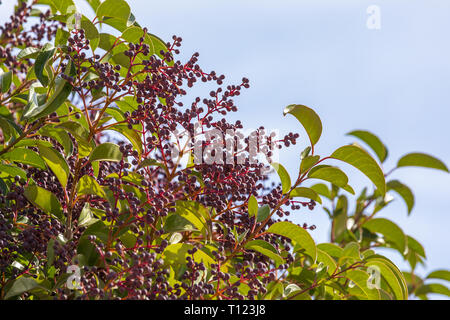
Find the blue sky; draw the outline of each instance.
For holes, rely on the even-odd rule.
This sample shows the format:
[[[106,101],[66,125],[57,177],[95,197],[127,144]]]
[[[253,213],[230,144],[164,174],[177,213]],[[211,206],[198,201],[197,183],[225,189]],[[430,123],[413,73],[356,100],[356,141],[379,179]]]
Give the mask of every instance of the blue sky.
[[[240,110],[231,118],[241,120],[249,129],[262,125],[286,133],[292,131],[301,133],[300,145],[286,150],[281,154],[281,161],[294,176],[298,170],[299,154],[307,142],[304,131],[293,117],[283,117],[282,110],[286,105],[294,103],[304,104],[315,109],[322,118],[324,131],[316,151],[322,155],[330,154],[337,147],[355,141],[344,134],[355,129],[368,130],[378,135],[389,148],[390,154],[384,166],[391,169],[401,155],[416,150],[436,155],[450,167],[450,110],[450,43],[448,35],[450,28],[450,2],[442,0],[336,1],[312,0],[305,1],[227,0],[190,1],[172,0],[159,1],[129,0],[132,11],[141,25],[148,27],[151,32],[168,41],[173,34],[183,37],[182,57],[188,57],[198,50],[203,68],[225,74],[227,83],[238,83],[244,76],[249,78],[251,87],[235,99]],[[450,175],[429,169],[404,168],[391,175],[409,185],[415,192],[416,204],[411,216],[407,217],[405,204],[398,198],[381,215],[396,222],[409,234],[422,242],[428,255],[427,270],[450,267],[450,250],[448,232],[450,224]],[[311,212],[301,211],[296,214],[295,221],[316,224],[318,228],[311,233],[317,242],[328,241],[329,223],[321,208]],[[381,30],[369,30],[366,26],[367,15],[366,10],[369,5],[378,5],[381,10]],[[350,184],[358,191],[370,181],[351,168],[342,166],[349,170]],[[0,22],[9,14],[12,0],[4,0],[0,14]],[[209,87],[195,89],[194,94],[207,96]],[[393,253],[389,257],[402,266],[406,266],[397,254]],[[83,13],[90,15],[81,1],[76,1]]]

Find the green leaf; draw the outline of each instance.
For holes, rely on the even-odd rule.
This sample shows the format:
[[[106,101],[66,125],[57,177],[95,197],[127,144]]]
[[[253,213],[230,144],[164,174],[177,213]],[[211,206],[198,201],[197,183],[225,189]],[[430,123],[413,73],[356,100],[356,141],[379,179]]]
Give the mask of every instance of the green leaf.
[[[377,136],[367,131],[357,130],[350,132],[346,135],[350,135],[358,138],[367,144],[376,154],[382,163],[383,162],[384,162],[387,156],[388,152],[387,148],[386,147]]]
[[[34,184],[31,184],[25,187],[24,194],[27,199],[36,206],[40,208],[45,212],[54,216],[60,220],[63,220],[63,216],[61,204],[55,195],[51,192]]]
[[[342,256],[339,260],[347,258],[353,259],[355,261],[359,261],[361,260],[360,251],[360,246],[358,243],[354,242],[349,242],[351,243],[346,244],[343,250]]]
[[[87,227],[98,221],[99,220],[95,218],[91,210],[90,204],[86,202],[82,210],[78,219],[78,226],[81,227]]]
[[[56,33],[54,42],[55,46],[60,47],[66,45],[67,41],[70,36],[70,33],[67,31],[60,28],[59,27]]]
[[[257,215],[258,211],[258,203],[256,198],[253,195],[249,197],[248,204],[248,212],[250,217],[255,216]]]
[[[94,11],[95,12],[96,12],[101,3],[101,1],[99,0],[87,0],[87,1],[91,7]]]
[[[53,0],[52,2],[56,8],[56,9],[60,11],[60,13],[64,15],[64,14],[71,13],[75,12],[75,6],[73,0]]]
[[[14,148],[1,156],[1,158],[5,159],[9,161],[23,163],[43,170],[47,169],[44,160],[35,152],[29,149],[25,148]]]
[[[37,287],[38,287],[38,282],[33,278],[26,277],[22,276],[22,277],[16,279],[11,287],[6,294],[4,298],[4,299],[8,299],[15,296],[20,295]]]
[[[300,157],[300,159],[303,160],[307,157],[308,157],[312,148],[310,147],[312,146],[308,146],[301,152]]]
[[[272,167],[276,170],[280,178],[282,186],[282,190],[283,194],[287,193],[291,188],[291,179],[288,172],[287,171],[281,164],[274,162],[275,163],[271,163]]]
[[[433,283],[429,284],[425,284],[416,289],[415,294],[417,296],[425,295],[431,293],[444,295],[450,297],[450,289],[443,285],[438,283]]]
[[[16,176],[19,176],[24,179],[27,179],[26,172],[23,170],[13,165],[10,165],[0,164],[0,176],[2,177],[6,175],[8,175],[13,178]]]
[[[327,267],[327,272],[330,276],[331,275],[336,271],[337,267],[337,265],[335,261],[328,253],[323,250],[319,249],[319,246],[317,246],[317,262],[320,262]]]
[[[126,1],[122,0],[106,0],[98,6],[96,11],[96,15],[101,22],[105,17],[118,18],[116,19],[127,21],[130,15],[131,11],[129,6]]]
[[[355,191],[354,190],[351,186],[347,184],[346,186],[342,187],[342,189],[352,194],[353,195],[355,195]]]
[[[39,152],[41,156],[58,179],[64,189],[67,184],[68,178],[70,174],[70,170],[68,165],[65,159],[61,155],[61,154],[53,149],[40,145],[38,145]]]
[[[80,24],[81,28],[85,31],[86,38],[90,41],[90,45],[93,51],[97,48],[99,41],[99,33],[96,27],[91,21],[90,19],[83,15],[81,19]]]
[[[414,166],[422,167],[431,168],[442,170],[446,172],[450,172],[449,171],[445,164],[440,160],[430,155],[422,153],[409,153],[398,160],[397,167]]]
[[[54,55],[56,51],[56,47],[55,49],[52,44],[46,44],[41,50],[39,54],[36,59],[34,66],[35,74],[37,78],[44,87],[47,87],[49,78],[43,74],[46,65],[49,61]]]
[[[197,202],[193,201],[176,201],[176,209],[175,213],[186,219],[205,235],[207,230],[211,231],[210,230],[207,221],[211,220],[210,219],[209,212],[204,206]]]
[[[89,136],[89,131],[80,124],[80,123],[72,121],[68,121],[59,124],[55,127],[58,128],[63,129],[67,131],[73,135],[77,140],[81,140],[86,143],[88,142]]]
[[[304,187],[298,187],[291,191],[290,196],[291,197],[302,197],[310,199],[316,201],[321,204],[322,204],[322,201],[319,195],[313,189]]]
[[[334,244],[330,243],[322,243],[317,245],[317,248],[325,252],[331,256],[336,258],[340,258],[343,254],[343,249],[340,247]]]
[[[257,222],[261,222],[265,220],[269,217],[270,213],[270,207],[267,205],[261,206],[263,207],[258,208],[257,213]]]
[[[348,178],[346,174],[341,170],[339,168],[326,165],[320,165],[311,169],[308,174],[308,178],[313,178],[328,181],[337,186],[342,188],[348,185]]]
[[[48,100],[44,104],[40,105],[35,104],[35,106],[31,108],[25,113],[23,115],[23,119],[32,119],[34,120],[39,118],[44,117],[52,113],[58,109],[66,100],[70,94],[72,90],[72,86],[70,83],[59,77],[55,81],[55,91]],[[66,74],[72,74],[73,65],[70,61],[66,69]]]
[[[89,158],[91,162],[98,161],[118,161],[122,160],[123,156],[122,152],[120,150],[119,146],[113,143],[106,142],[97,146],[92,152]]]
[[[319,161],[320,157],[321,156],[315,155],[317,156],[308,156],[302,159],[300,167],[300,172],[303,173],[310,169],[312,167]]]
[[[406,237],[401,228],[397,226],[394,222],[384,218],[376,218],[368,221],[363,224],[363,227],[374,233],[379,233],[383,235],[386,240],[392,242],[397,248],[402,255],[405,251],[406,247]]]
[[[149,46],[150,54],[151,55],[155,54],[161,57],[160,50],[167,51],[166,45],[162,40],[155,36],[151,34],[147,33],[144,36],[144,30],[140,27],[135,25],[129,27],[123,31],[122,38],[129,42],[138,43],[141,37],[145,38],[143,42]],[[171,63],[167,64],[172,65],[172,61]]]
[[[383,171],[381,169],[376,161],[363,149],[358,146],[354,145],[347,145],[339,148],[332,153],[331,157],[342,161],[347,163],[353,166],[359,170],[369,178],[374,184],[380,193],[383,195],[386,193],[386,185]]]
[[[0,74],[0,89],[1,93],[5,93],[9,91],[11,86],[12,80],[12,73],[13,72],[10,71]]]
[[[410,236],[407,236],[407,242],[408,250],[416,253],[425,258],[426,256],[425,251],[423,247],[417,240]]]
[[[368,284],[369,280],[369,274],[361,270],[357,270],[353,269],[346,272],[345,276],[353,282],[364,294],[369,300],[378,300],[380,299],[380,295],[377,289],[375,288],[369,288]]]
[[[307,254],[315,261],[317,257],[317,249],[314,241],[311,236],[306,230],[299,226],[287,221],[281,221],[283,222],[278,222],[269,227],[267,231],[268,233],[272,233],[280,235],[288,238],[295,242],[296,244],[305,249],[305,253]]]
[[[36,59],[39,54],[40,50],[38,48],[32,47],[28,47],[23,49],[22,49],[17,56],[17,59],[21,60],[22,59]]]
[[[95,195],[100,197],[104,199],[107,199],[105,192],[100,186],[96,180],[96,179],[88,175],[85,175],[79,179],[77,186],[77,192],[78,196],[85,195]]]
[[[251,250],[256,251],[268,257],[274,261],[279,265],[284,263],[284,259],[280,256],[274,246],[269,243],[263,240],[253,240],[248,242],[245,246],[245,248]]]
[[[53,148],[53,145],[49,142],[44,140],[36,139],[22,139],[15,144],[15,147],[27,147],[31,146],[34,147],[38,146],[42,146],[50,148]]]
[[[379,268],[380,274],[389,286],[392,292],[397,300],[406,300],[408,297],[408,292],[406,282],[402,274],[394,264],[388,259],[382,256],[378,255],[372,255],[367,258],[366,267],[375,266]]]
[[[164,251],[163,254],[163,259],[166,266],[173,265],[183,265],[186,263],[186,259],[187,251],[192,249],[194,246],[189,244],[183,243],[170,244]],[[193,260],[198,263],[203,262],[207,267],[212,263],[216,263],[214,259],[212,258],[202,250],[197,250],[193,256]]]
[[[329,199],[331,199],[331,193],[329,189],[326,185],[322,183],[318,183],[311,186],[310,188],[315,191],[320,195],[325,197]]]
[[[89,131],[84,127],[80,123],[72,121],[68,121],[57,125],[55,128],[59,129],[63,129],[67,131],[74,136],[78,144],[78,152],[80,157],[85,157],[91,154],[92,150],[95,146],[95,142],[91,139],[89,141]]]
[[[312,147],[317,143],[320,138],[322,131],[322,124],[320,119],[318,115],[311,108],[301,105],[292,104],[292,105],[287,106],[284,110],[283,114],[285,115],[289,113],[295,116],[305,129],[310,141]]]
[[[341,240],[347,230],[348,210],[348,200],[346,196],[342,195],[338,197],[338,200],[336,206],[333,213],[332,231],[336,238],[336,239]]]
[[[39,134],[43,136],[49,137],[55,139],[64,148],[64,152],[66,156],[70,156],[72,154],[73,150],[73,144],[68,134],[65,130],[56,128],[51,125],[47,125],[39,129]]]
[[[141,155],[143,151],[141,137],[135,130],[131,129],[128,128],[127,125],[115,125],[115,126],[108,128],[108,130],[112,130],[117,132],[124,136],[125,137],[130,141],[134,148],[134,150],[138,151],[139,155]]]
[[[178,232],[187,231],[198,231],[198,229],[187,219],[177,214],[173,214],[167,217],[163,228],[166,233]]]
[[[10,120],[0,116],[0,128],[2,131],[4,142],[8,142],[13,138],[17,138],[18,134],[14,127],[11,123]]]
[[[415,200],[414,199],[414,195],[409,187],[397,180],[394,180],[387,182],[386,187],[387,185],[387,190],[392,190],[396,192],[402,197],[406,204],[408,209],[408,215],[410,214],[414,205]]]
[[[450,271],[442,269],[443,270],[436,270],[428,274],[426,278],[429,279],[439,279],[443,280],[450,281]]]

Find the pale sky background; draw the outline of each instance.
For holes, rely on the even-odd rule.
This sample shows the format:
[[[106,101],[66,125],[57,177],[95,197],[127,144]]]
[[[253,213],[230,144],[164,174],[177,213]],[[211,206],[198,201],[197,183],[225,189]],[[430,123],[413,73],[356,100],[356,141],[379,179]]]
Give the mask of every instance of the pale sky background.
[[[315,109],[321,117],[325,129],[316,148],[318,154],[327,155],[340,146],[356,140],[344,135],[355,129],[368,130],[378,135],[389,148],[389,156],[384,168],[391,169],[403,154],[414,151],[425,152],[436,156],[450,166],[450,36],[450,2],[443,0],[381,0],[377,1],[349,0],[268,1],[264,0],[166,0],[162,1],[128,0],[139,23],[166,41],[174,34],[183,37],[182,56],[186,58],[196,51],[200,52],[200,65],[205,69],[226,75],[225,83],[238,83],[244,76],[250,79],[251,87],[235,98],[239,111],[230,118],[242,120],[247,128],[256,128],[261,125],[286,133],[293,131],[301,134],[300,144],[283,152],[280,160],[294,177],[297,173],[300,153],[307,144],[307,137],[294,116],[283,117],[282,111],[285,106],[294,103],[304,104]],[[450,175],[440,171],[421,168],[402,168],[390,177],[400,180],[412,188],[416,197],[416,204],[410,217],[406,214],[406,205],[398,198],[380,215],[391,219],[424,245],[428,257],[426,269],[418,268],[421,276],[437,268],[450,268],[449,228],[450,224]],[[300,223],[305,222],[318,226],[311,234],[317,242],[327,242],[330,226],[326,214],[318,207],[312,212],[303,209],[290,218]],[[369,16],[365,10],[371,5],[378,5],[381,10],[381,30],[370,30],[365,26]],[[358,193],[370,181],[358,172],[343,165],[349,172],[350,183]],[[10,14],[14,0],[3,0],[0,10],[0,23]],[[400,255],[394,252],[383,252],[404,269],[408,269]],[[83,1],[75,1],[84,15],[92,16]],[[207,96],[209,88],[200,86],[195,95]]]

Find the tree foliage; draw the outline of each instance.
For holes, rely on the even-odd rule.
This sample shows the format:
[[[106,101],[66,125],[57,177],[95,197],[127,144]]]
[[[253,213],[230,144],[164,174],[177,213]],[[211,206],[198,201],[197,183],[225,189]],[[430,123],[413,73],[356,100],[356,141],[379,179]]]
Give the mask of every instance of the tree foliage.
[[[241,122],[230,123],[225,115],[237,111],[233,98],[250,84],[245,77],[240,84],[222,88],[225,76],[201,69],[196,52],[186,63],[175,59],[182,39],[174,35],[172,42],[166,43],[137,23],[126,0],[87,1],[96,14],[92,20],[76,12],[73,1],[35,0],[29,4],[19,0],[11,20],[1,28],[0,51],[0,299],[364,299],[407,299],[411,294],[425,300],[430,292],[449,296],[449,289],[435,280],[450,281],[449,270],[435,270],[423,280],[413,272],[425,260],[425,251],[421,244],[393,222],[377,215],[392,201],[387,192],[395,192],[405,201],[409,215],[414,205],[414,196],[410,188],[400,181],[390,178],[393,171],[384,172],[381,166],[388,156],[387,148],[375,134],[360,129],[348,134],[366,143],[368,150],[356,144],[341,146],[328,156],[318,155],[316,145],[322,134],[322,123],[315,110],[303,105],[288,105],[283,112],[297,118],[308,137],[304,151],[299,156],[299,171],[292,177],[281,163],[270,162],[281,183],[271,186],[266,163],[249,161],[252,150],[248,139],[219,153],[203,135],[213,129],[220,133],[244,127]],[[313,210],[318,202],[331,220],[330,243],[316,244],[310,233],[316,226],[294,224],[288,217],[302,210]],[[357,193],[355,204],[349,195],[355,193],[344,170],[329,164],[335,158],[356,168],[374,184]],[[398,160],[397,170],[410,165],[448,171],[446,165],[435,157],[421,153],[410,153]],[[253,133],[268,144],[267,159],[276,149],[298,143],[298,134],[291,133],[276,141],[262,127]],[[196,98],[189,107],[180,101],[197,82],[215,82],[218,86],[206,99]],[[395,249],[410,265],[412,270],[403,272],[389,259],[377,252],[378,247]],[[192,143],[195,137],[215,161],[211,163],[199,163]],[[244,154],[243,163],[220,163],[218,155],[236,160]],[[187,143],[179,139],[180,132],[190,133]],[[116,30],[113,34],[102,32],[104,24]],[[179,160],[184,155],[190,159],[186,164]],[[33,26],[28,20],[39,20]]]

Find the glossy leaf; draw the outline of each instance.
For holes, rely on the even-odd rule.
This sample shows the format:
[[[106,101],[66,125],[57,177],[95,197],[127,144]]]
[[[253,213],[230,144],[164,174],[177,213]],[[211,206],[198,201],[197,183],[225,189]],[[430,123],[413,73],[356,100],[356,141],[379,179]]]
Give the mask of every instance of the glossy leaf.
[[[81,23],[81,27],[85,32],[86,38],[90,41],[90,45],[93,51],[97,48],[99,40],[99,33],[96,26],[91,22],[91,20],[84,16],[82,16]]]
[[[54,216],[61,220],[63,217],[62,208],[60,203],[56,196],[51,192],[34,184],[32,184],[25,187],[24,194],[27,199],[36,206],[40,208],[45,212]]]
[[[386,281],[393,293],[396,299],[401,300],[406,300],[408,297],[408,293],[405,279],[400,271],[391,261],[384,257],[377,255],[373,255],[367,258],[366,267],[375,266],[379,268],[380,274],[382,278]]]
[[[446,172],[450,172],[449,171],[446,165],[440,160],[430,155],[422,153],[409,153],[398,160],[397,167],[415,166],[422,167],[438,169]]]
[[[318,245],[317,248],[317,261],[323,263],[327,268],[327,272],[330,276],[331,275],[336,271],[337,267],[337,265],[335,261],[328,253],[323,250],[320,249]]]
[[[395,244],[397,248],[401,253],[405,252],[406,246],[406,237],[401,228],[397,226],[394,222],[384,218],[376,218],[368,221],[363,224],[363,227],[374,233],[379,233],[383,235],[386,240],[391,242]]]
[[[94,140],[89,140],[89,131],[84,127],[80,123],[72,121],[68,121],[59,124],[55,127],[58,129],[63,129],[67,131],[74,136],[78,144],[78,152],[80,157],[85,157],[89,155],[95,146]]]
[[[1,93],[5,93],[8,92],[11,86],[12,80],[12,73],[13,72],[9,71],[0,74],[0,91]]]
[[[304,173],[312,167],[319,161],[320,157],[321,156],[315,155],[317,156],[308,156],[302,159],[300,167],[300,172],[303,173]]]
[[[26,113],[24,113],[23,118],[26,119],[36,119],[47,116],[55,111],[63,104],[70,94],[72,90],[72,86],[70,83],[59,77],[55,81],[55,88],[54,93],[50,97],[45,103],[41,105],[35,104],[33,108],[28,109]],[[66,69],[66,74],[72,74],[73,64],[70,62]]]
[[[320,119],[316,112],[310,108],[303,105],[292,104],[292,105],[287,106],[284,110],[283,114],[285,115],[289,113],[295,116],[300,123],[302,124],[306,131],[310,141],[312,147],[317,143],[320,138],[322,131],[322,124]]]
[[[372,181],[382,195],[386,194],[386,184],[383,172],[376,161],[363,149],[355,145],[347,145],[339,148],[333,152],[331,156],[332,158],[340,160],[349,164],[361,171],[364,174]]]
[[[282,186],[282,190],[283,194],[287,193],[291,188],[291,179],[289,174],[287,171],[281,164],[277,163],[273,162],[275,163],[271,163],[272,167],[275,169],[278,174],[281,181]]]
[[[78,182],[77,187],[77,192],[78,196],[85,195],[93,195],[98,196],[104,199],[107,199],[106,195],[104,191],[100,186],[96,180],[96,179],[88,175],[83,175]]]
[[[142,143],[140,135],[134,130],[127,127],[127,125],[115,125],[114,127],[108,128],[108,130],[112,130],[118,132],[129,140],[133,146],[134,150],[138,151],[139,155],[141,155],[143,151]]]
[[[166,220],[163,228],[165,232],[170,233],[174,232],[191,231],[198,231],[198,229],[187,219],[177,214],[173,214],[169,216],[168,216]]]
[[[4,298],[8,299],[12,297],[20,295],[37,287],[38,285],[37,281],[34,278],[22,276],[22,277],[16,279],[11,287],[6,294]]]
[[[280,256],[274,246],[269,243],[263,240],[253,240],[248,242],[245,246],[246,249],[253,250],[263,254],[264,255],[268,257],[274,261],[279,265],[284,263],[284,259]]]
[[[287,221],[281,221],[283,222],[278,222],[270,226],[266,232],[276,234],[287,237],[293,241],[301,247],[305,249],[305,253],[308,254],[315,262],[317,255],[317,250],[314,241],[311,236],[306,230],[299,226]]]
[[[388,152],[388,151],[386,147],[377,136],[367,131],[360,130],[356,130],[348,133],[347,134],[358,138],[364,142],[374,151],[381,162],[384,162],[387,156]]]
[[[54,139],[60,143],[64,150],[64,152],[66,156],[70,156],[72,154],[73,150],[73,145],[72,141],[66,131],[62,129],[58,129],[54,127],[51,125],[47,125],[39,129],[39,134],[43,136],[50,137]]]
[[[17,56],[17,57],[19,60],[24,59],[34,59],[38,56],[40,51],[38,48],[32,47],[28,47],[23,49],[22,49]]]
[[[69,167],[66,161],[61,155],[61,154],[53,149],[40,145],[38,147],[41,156],[52,171],[55,175],[63,187],[64,188],[66,187],[68,179],[70,172]]]
[[[325,197],[329,199],[331,199],[331,193],[329,189],[326,185],[322,183],[318,183],[311,186],[310,188],[320,195]]]
[[[258,208],[257,213],[257,222],[261,222],[266,220],[269,217],[270,213],[270,207],[267,205],[263,205],[262,207]]]
[[[450,281],[450,271],[448,270],[436,270],[428,274],[426,278],[429,279],[438,279],[443,280]]]
[[[408,214],[410,214],[413,208],[415,200],[414,199],[414,195],[409,187],[397,180],[391,180],[386,184],[387,188],[387,190],[392,190],[396,192],[402,197],[406,204],[408,209]]]
[[[424,284],[417,289],[416,288],[415,295],[419,296],[429,294],[431,293],[444,295],[450,297],[450,289],[443,285],[439,283],[432,283],[428,284]]]
[[[25,164],[44,170],[46,169],[46,165],[43,159],[35,152],[26,148],[22,148],[14,148],[1,156],[1,158],[5,159],[12,162],[17,162]]]
[[[364,294],[369,300],[378,300],[380,299],[380,295],[377,289],[375,288],[371,288],[367,285],[369,281],[369,274],[361,270],[350,270],[345,273],[346,278],[350,279]]]
[[[90,206],[89,203],[85,203],[85,204],[82,210],[78,219],[78,226],[81,227],[87,227],[98,221],[99,220],[95,218]]]
[[[3,177],[7,175],[8,175],[13,178],[17,176],[21,177],[23,179],[27,179],[27,177],[25,171],[21,169],[14,165],[12,165],[0,164],[0,176]]]
[[[96,11],[96,16],[101,20],[106,17],[118,18],[116,19],[127,21],[130,15],[131,11],[129,6],[126,1],[122,0],[106,0],[99,5]]]
[[[106,142],[97,146],[92,152],[89,158],[91,162],[98,161],[118,161],[122,160],[123,156],[122,152],[120,150],[119,146],[113,143]]]
[[[46,44],[42,49],[36,59],[34,66],[35,74],[37,78],[45,88],[48,84],[48,76],[44,75],[45,66],[53,56],[55,54],[56,48],[55,48],[50,44]]]
[[[407,243],[408,249],[409,251],[413,251],[418,254],[424,258],[426,257],[425,251],[422,245],[416,240],[412,237],[411,236],[407,236]]]
[[[250,217],[255,216],[257,215],[258,209],[258,203],[256,198],[253,195],[249,197],[248,204],[248,212]]]
[[[291,191],[290,196],[291,197],[302,197],[310,199],[316,201],[321,204],[322,204],[322,201],[319,195],[313,189],[304,187],[298,187]]]
[[[326,165],[320,165],[311,169],[308,174],[308,178],[320,179],[323,180],[328,181],[337,186],[341,188],[347,186],[348,182],[348,178],[346,174],[341,170],[339,168]]]
[[[336,258],[340,258],[343,254],[343,249],[340,247],[332,243],[322,243],[317,245],[317,248],[325,252],[331,256]]]

